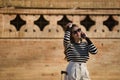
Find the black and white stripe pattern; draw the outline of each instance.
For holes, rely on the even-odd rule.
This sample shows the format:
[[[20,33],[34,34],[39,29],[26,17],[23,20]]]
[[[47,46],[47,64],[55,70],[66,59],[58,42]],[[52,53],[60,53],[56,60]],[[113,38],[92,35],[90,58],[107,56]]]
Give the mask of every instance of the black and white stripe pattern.
[[[94,45],[93,43],[92,45],[92,43],[88,45],[88,43],[87,42],[75,43],[72,44],[70,41],[70,31],[66,31],[64,36],[64,40],[65,52],[67,59],[67,61],[78,62],[84,62],[85,63],[89,58],[89,52],[93,54],[96,54],[97,53],[97,49]]]

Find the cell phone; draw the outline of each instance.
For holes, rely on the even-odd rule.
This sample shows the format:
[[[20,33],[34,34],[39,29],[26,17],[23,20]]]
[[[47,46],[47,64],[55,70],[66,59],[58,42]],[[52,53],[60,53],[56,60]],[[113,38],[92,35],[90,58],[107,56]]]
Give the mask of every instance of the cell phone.
[[[81,37],[84,38],[86,37],[85,33],[81,33]]]

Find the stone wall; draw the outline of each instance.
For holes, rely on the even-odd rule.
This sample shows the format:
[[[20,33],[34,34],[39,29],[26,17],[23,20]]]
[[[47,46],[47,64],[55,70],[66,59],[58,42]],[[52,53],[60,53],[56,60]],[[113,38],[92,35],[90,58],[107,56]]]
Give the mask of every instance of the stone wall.
[[[0,0],[0,6],[3,7],[12,7],[10,6],[14,7],[18,7],[29,8],[120,8],[120,1],[118,0]]]
[[[96,0],[98,1],[92,0],[90,1],[86,0],[82,1],[82,0],[69,0],[70,1],[65,0],[56,2],[56,0],[47,0],[41,1],[35,0],[37,1],[27,0],[1,0],[0,3],[1,8],[0,9],[0,80],[49,80],[47,79],[55,80],[60,80],[61,76],[61,70],[65,70],[67,63],[64,59],[64,51],[63,42],[64,30],[64,26],[66,23],[71,21],[81,27],[84,32],[89,36],[94,43],[98,49],[98,54],[94,55],[90,55],[90,59],[87,63],[90,74],[91,79],[94,80],[120,80],[120,56],[119,58],[120,50],[120,17],[119,0],[113,1],[115,0],[111,0],[111,2],[109,2],[109,0],[102,1],[104,0]],[[76,9],[76,5],[78,5],[77,8],[79,9]],[[43,9],[38,9],[40,8],[45,8]],[[110,6],[113,5],[115,6]],[[69,9],[72,8],[74,9]]]

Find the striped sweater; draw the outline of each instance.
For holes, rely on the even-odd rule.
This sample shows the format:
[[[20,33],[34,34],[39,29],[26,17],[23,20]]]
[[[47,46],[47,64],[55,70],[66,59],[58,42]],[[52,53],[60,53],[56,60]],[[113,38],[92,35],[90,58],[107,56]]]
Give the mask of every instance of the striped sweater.
[[[88,42],[75,43],[71,43],[70,40],[70,31],[66,31],[64,37],[64,42],[65,52],[67,60],[67,61],[76,62],[81,62],[86,63],[86,62],[89,58],[89,52],[92,54],[96,54],[97,53],[97,49],[94,45],[89,39],[88,37],[86,41]]]

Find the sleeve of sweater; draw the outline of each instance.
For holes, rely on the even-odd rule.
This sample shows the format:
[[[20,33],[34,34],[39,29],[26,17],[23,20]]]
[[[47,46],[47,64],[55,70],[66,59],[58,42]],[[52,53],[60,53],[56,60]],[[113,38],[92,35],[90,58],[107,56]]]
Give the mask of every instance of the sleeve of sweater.
[[[88,37],[86,37],[86,41],[88,42],[88,48],[90,53],[92,54],[96,54],[98,52],[96,47]]]
[[[64,44],[64,47],[67,48],[70,43],[71,45],[70,38],[70,29],[68,29],[70,28],[66,29],[64,36],[64,42],[63,40]]]

